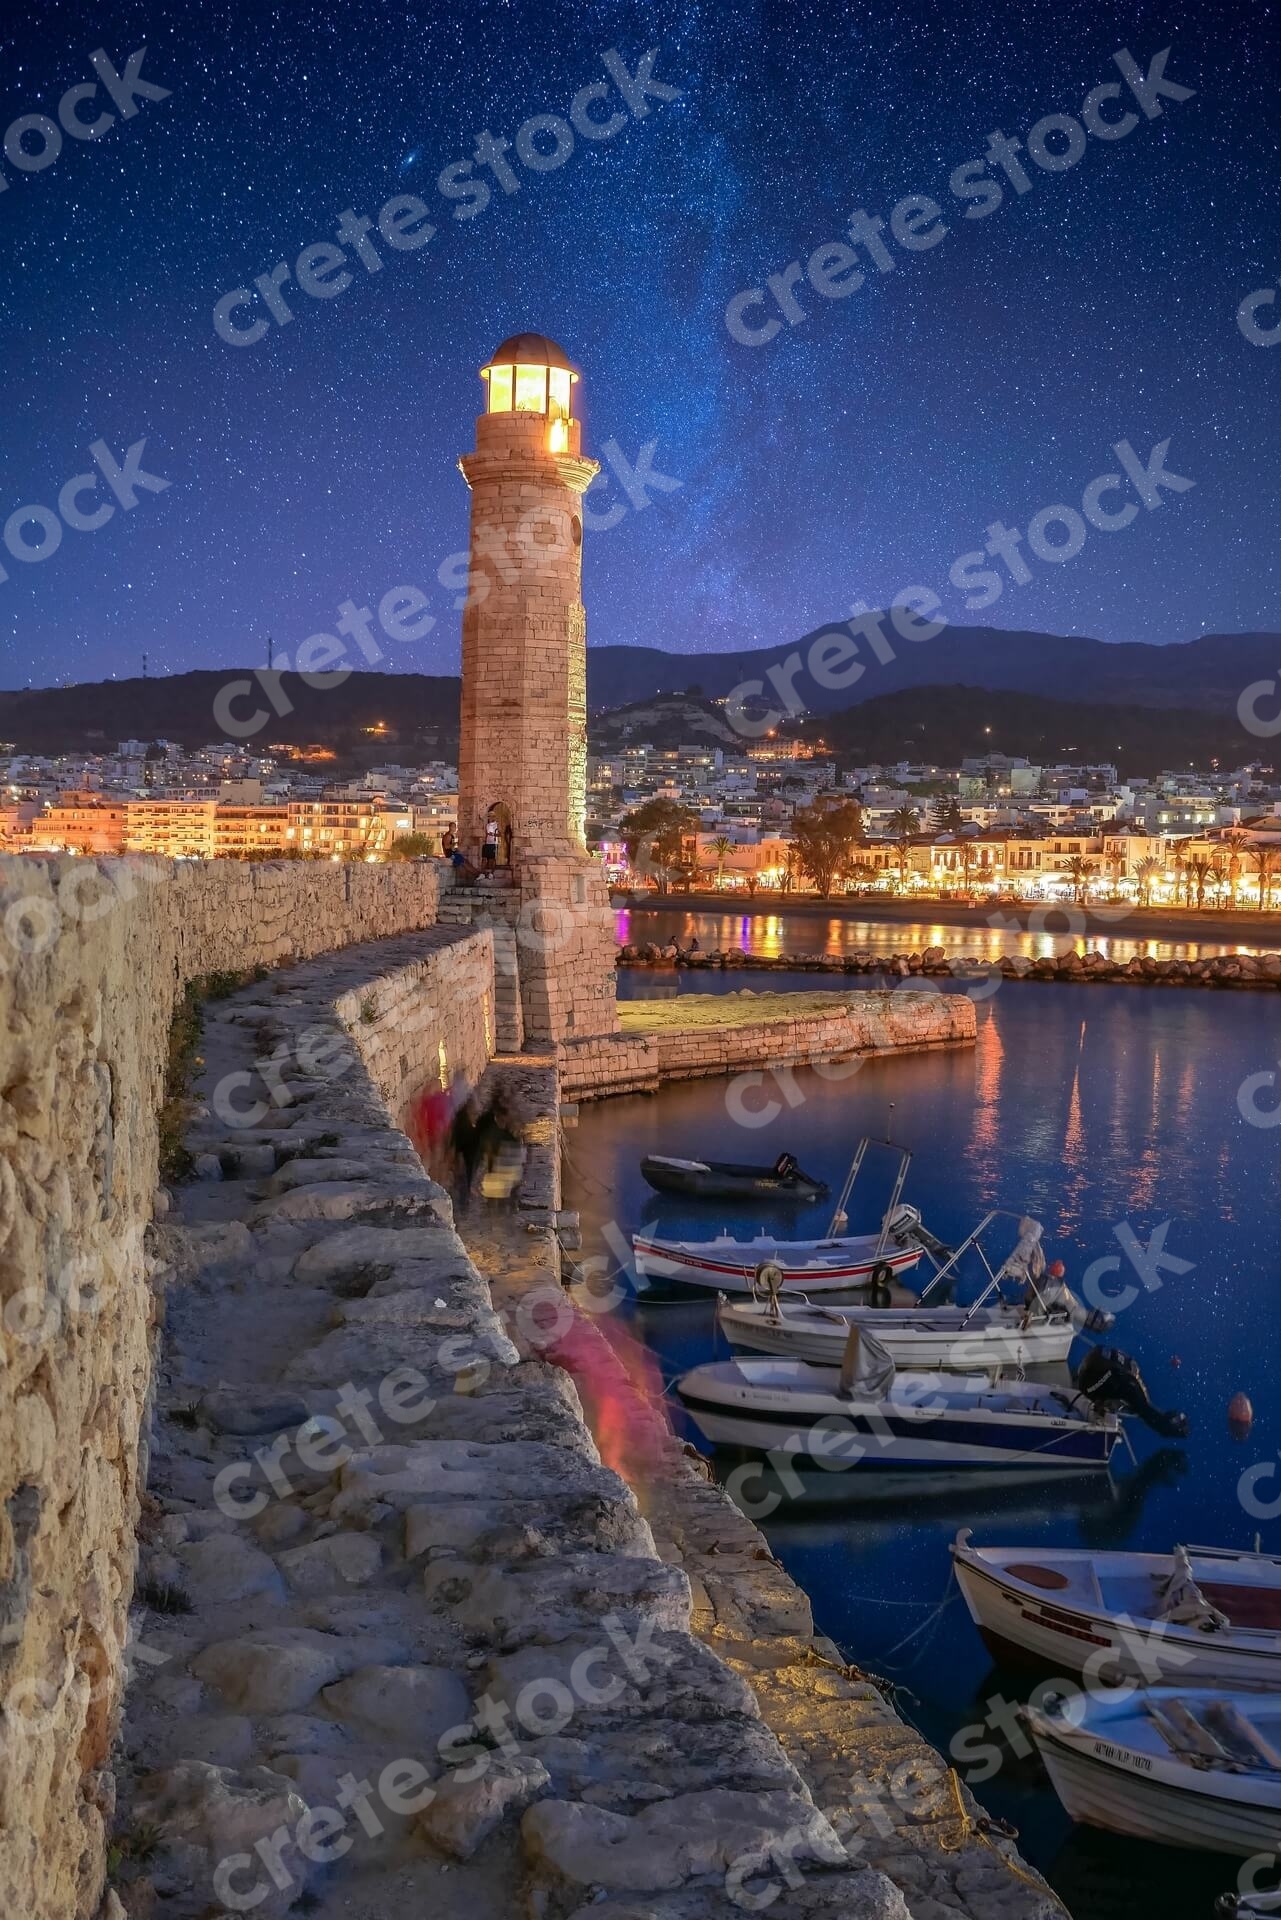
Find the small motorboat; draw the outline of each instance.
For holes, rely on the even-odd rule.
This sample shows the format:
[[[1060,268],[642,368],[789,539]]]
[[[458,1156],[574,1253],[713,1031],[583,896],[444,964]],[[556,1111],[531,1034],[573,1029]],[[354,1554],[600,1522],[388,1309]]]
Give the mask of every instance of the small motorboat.
[[[1275,1855],[1281,1827],[1281,1699],[1275,1695],[1177,1687],[1076,1696],[1041,1708],[1025,1707],[1023,1717],[1060,1800],[1074,1821],[1167,1845],[1244,1856]]]
[[[784,1152],[772,1166],[694,1160],[660,1155],[646,1155],[641,1162],[641,1173],[650,1186],[659,1192],[699,1198],[759,1200],[810,1201],[828,1197],[828,1185],[804,1172],[792,1154]]]
[[[851,1324],[867,1327],[902,1369],[984,1372],[1000,1366],[1054,1365],[1066,1362],[1075,1332],[1068,1315],[1033,1316],[1021,1306],[1001,1304],[986,1309],[852,1306],[834,1307],[794,1300],[775,1312],[766,1302],[725,1300],[718,1307],[718,1322],[733,1347],[831,1365],[839,1362]]]
[[[1117,1413],[1078,1390],[989,1376],[898,1371],[890,1355],[873,1336],[857,1327],[850,1329],[843,1366],[831,1369],[796,1360],[740,1359],[698,1366],[676,1383],[678,1397],[708,1441],[836,1470],[857,1466],[948,1468],[1032,1467],[1049,1472],[1105,1468],[1122,1433]]]
[[[962,1529],[950,1549],[958,1583],[975,1625],[995,1655],[1040,1663],[1058,1672],[1105,1671],[1109,1685],[1120,1676],[1193,1685],[1281,1689],[1281,1557],[1231,1549],[1180,1547],[1168,1554],[969,1545],[969,1529]]]
[[[826,1364],[840,1363],[851,1325],[870,1331],[900,1368],[965,1372],[1066,1362],[1077,1327],[1108,1330],[1112,1316],[1086,1310],[1065,1285],[1059,1263],[1047,1270],[1041,1247],[1041,1224],[1021,1217],[1017,1245],[995,1270],[984,1249],[982,1235],[1001,1214],[994,1209],[936,1271],[916,1300],[904,1305],[857,1305],[838,1308],[799,1297],[782,1304],[776,1267],[764,1266],[757,1276],[757,1299],[718,1303],[718,1323],[734,1347]],[[989,1280],[979,1298],[969,1307],[927,1303],[932,1290],[945,1291],[963,1254],[974,1248]],[[1000,1293],[1001,1285],[1013,1282],[1021,1288],[1021,1298],[1007,1301]]]
[[[634,1234],[632,1244],[638,1277],[711,1294],[721,1292],[751,1295],[761,1265],[777,1265],[786,1289],[844,1295],[889,1282],[918,1264],[923,1249],[910,1237],[920,1218],[913,1207],[900,1208],[888,1241],[884,1234],[836,1237],[818,1241],[782,1241],[768,1235],[746,1241],[723,1235],[709,1241],[668,1241],[644,1234]]]
[[[918,1211],[900,1200],[912,1153],[894,1142],[863,1139],[858,1145],[826,1237],[788,1242],[765,1234],[746,1241],[724,1234],[710,1240],[666,1240],[640,1232],[632,1240],[637,1277],[676,1289],[751,1294],[758,1269],[767,1263],[779,1267],[783,1289],[849,1296],[874,1283],[882,1287],[918,1263],[925,1245],[939,1245],[923,1228]],[[848,1236],[846,1210],[869,1145],[887,1146],[900,1157],[890,1200],[876,1232]]]

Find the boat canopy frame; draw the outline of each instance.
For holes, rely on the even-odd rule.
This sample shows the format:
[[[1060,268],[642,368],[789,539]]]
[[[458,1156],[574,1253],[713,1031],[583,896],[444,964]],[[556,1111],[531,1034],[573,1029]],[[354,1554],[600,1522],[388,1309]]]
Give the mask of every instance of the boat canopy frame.
[[[962,1256],[972,1248],[977,1254],[988,1277],[987,1284],[966,1311],[962,1326],[999,1290],[1001,1279],[1014,1277],[1007,1270],[1013,1255],[1009,1253],[994,1271],[982,1241],[983,1234],[997,1219],[1010,1219],[1018,1223],[1030,1216],[1007,1209],[990,1209],[968,1236],[955,1248],[941,1266],[929,1246],[924,1249],[935,1265],[935,1272],[920,1291],[918,1300],[923,1302],[930,1291],[955,1269]],[[1035,1279],[1030,1273],[1022,1276],[1030,1287],[1043,1316],[1048,1318],[1049,1310]]]
[[[887,1244],[892,1223],[898,1209],[913,1155],[912,1150],[889,1138],[865,1135],[858,1142],[843,1184],[825,1239],[834,1240],[840,1236],[842,1227],[848,1224],[848,1205],[860,1174],[869,1147],[883,1147],[899,1156],[899,1162],[889,1202],[882,1219],[874,1257],[881,1258]]]

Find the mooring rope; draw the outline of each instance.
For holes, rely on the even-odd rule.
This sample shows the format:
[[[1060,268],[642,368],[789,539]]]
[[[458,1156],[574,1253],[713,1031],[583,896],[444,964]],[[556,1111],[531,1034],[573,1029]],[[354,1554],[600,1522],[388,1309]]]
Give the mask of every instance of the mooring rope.
[[[938,1843],[941,1851],[948,1853],[959,1853],[972,1837],[985,1846],[1015,1878],[1031,1887],[1043,1898],[1048,1898],[1067,1920],[1071,1920],[1069,1909],[1043,1879],[1014,1859],[998,1844],[1000,1838],[1013,1842],[1017,1837],[1017,1830],[1008,1823],[986,1815],[976,1820],[965,1807],[958,1773],[955,1768],[949,1768],[948,1775],[960,1830],[952,1840],[940,1839]]]

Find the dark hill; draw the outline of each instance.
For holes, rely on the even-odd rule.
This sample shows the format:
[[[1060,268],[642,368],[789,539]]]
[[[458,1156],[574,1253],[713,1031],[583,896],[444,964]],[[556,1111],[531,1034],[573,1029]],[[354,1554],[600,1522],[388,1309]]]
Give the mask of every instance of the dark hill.
[[[353,672],[340,686],[321,689],[307,686],[294,672],[271,677],[279,692],[275,706],[249,670],[228,669],[60,688],[0,693],[0,736],[33,753],[108,752],[124,739],[166,739],[190,748],[231,739],[257,752],[276,742],[299,748],[316,744],[355,764],[372,764],[409,756],[454,760],[457,754],[459,686],[457,678]],[[215,700],[230,683],[249,680],[251,690],[237,694],[228,711],[245,723],[260,710],[268,716],[260,729],[249,735],[231,734],[215,715]]]
[[[1260,750],[1235,720],[1236,699],[1252,680],[1272,677],[1281,663],[1281,635],[1227,635],[1162,647],[1106,644],[1087,639],[952,628],[920,646],[905,642],[888,665],[871,664],[854,689],[823,689],[799,672],[794,689],[847,759],[926,757],[944,761],[998,747],[996,734],[975,733],[986,688],[1002,729],[1000,750],[1029,757],[1121,759],[1134,770],[1195,762],[1237,764]],[[250,669],[228,670],[0,694],[0,737],[32,753],[101,752],[126,738],[169,739],[188,747],[242,737],[247,748],[318,746],[350,765],[457,757],[459,683],[456,677],[354,672],[337,688],[311,689],[294,673],[278,676],[278,713],[257,681],[230,709],[240,719],[265,710],[267,722],[251,736],[231,735],[215,716],[215,698],[230,682],[250,679]],[[652,731],[630,714],[631,738],[717,738],[707,706],[746,680],[766,680],[766,667],[808,647],[804,640],[791,649],[691,656],[607,645],[588,650],[593,734],[611,746],[626,737],[616,719],[602,728],[607,710],[655,708]],[[680,703],[655,707],[657,694],[696,687],[698,718],[681,716]],[[948,710],[956,685],[969,689],[964,714]],[[844,713],[839,739],[827,720]],[[860,731],[858,713],[871,716]]]
[[[1244,733],[1235,717],[1171,707],[1115,708],[962,685],[938,685],[885,694],[807,725],[804,733],[820,733],[842,765],[917,759],[955,767],[963,758],[993,753],[1025,757],[1034,764],[1109,763],[1122,775],[1149,776],[1166,769],[1219,766],[1230,769],[1258,756],[1261,743]]]
[[[863,639],[857,642],[866,672],[846,690],[822,688],[803,669],[794,679],[796,694],[809,711],[826,714],[909,687],[958,683],[1105,705],[1197,707],[1224,714],[1233,713],[1241,690],[1252,681],[1274,675],[1281,660],[1281,634],[1258,633],[1214,635],[1161,646],[1133,643],[1110,644],[1087,638],[953,626],[923,644],[902,640],[884,623],[896,657],[881,665]],[[689,655],[639,647],[599,646],[589,649],[589,695],[593,708],[613,708],[696,686],[709,698],[723,697],[744,681],[763,680],[768,695],[767,669],[797,652],[803,664],[813,641],[835,624],[791,642],[753,651]]]

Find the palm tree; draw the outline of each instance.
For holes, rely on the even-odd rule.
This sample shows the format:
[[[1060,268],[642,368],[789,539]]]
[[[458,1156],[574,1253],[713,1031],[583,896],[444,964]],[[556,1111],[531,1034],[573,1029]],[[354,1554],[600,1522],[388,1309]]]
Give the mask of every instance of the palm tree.
[[[1196,906],[1199,910],[1204,907],[1205,886],[1211,870],[1211,863],[1206,857],[1199,855],[1187,859],[1185,863],[1189,896],[1194,883],[1196,890]]]
[[[1084,906],[1086,901],[1090,879],[1097,873],[1097,864],[1078,853],[1070,856],[1065,864],[1065,870],[1073,884],[1074,896],[1077,904]]]
[[[1222,890],[1226,882],[1227,874],[1227,866],[1221,856],[1217,855],[1210,860],[1208,867],[1208,877],[1209,883],[1214,889],[1219,898],[1218,903],[1221,903]]]
[[[1227,876],[1230,893],[1230,905],[1235,908],[1241,869],[1241,857],[1249,845],[1248,834],[1238,829],[1223,833],[1220,844],[1228,850]]]
[[[965,891],[968,892],[971,872],[975,861],[976,851],[972,841],[963,838],[959,843],[958,851]]]
[[[711,850],[717,855],[716,874],[716,882],[718,889],[722,888],[724,883],[724,871],[726,858],[731,847],[731,842],[729,838],[722,834],[711,843]]]
[[[789,844],[781,870],[779,883],[780,889],[785,895],[791,891],[795,881],[797,862],[797,856],[795,847]]]
[[[905,805],[892,811],[889,823],[898,847],[899,885],[901,889],[905,888],[908,850],[911,837],[920,830],[919,814],[915,808]]]
[[[1174,856],[1173,863],[1175,871],[1175,901],[1178,902],[1180,889],[1184,892],[1184,904],[1190,904],[1191,882],[1186,854],[1182,851],[1177,851]]]
[[[1275,873],[1278,850],[1275,846],[1261,845],[1250,850],[1250,856],[1255,866],[1259,885],[1260,905],[1263,911],[1269,910],[1271,903],[1271,892]]]
[[[1163,872],[1163,861],[1153,856],[1148,856],[1138,862],[1135,869],[1135,877],[1139,886],[1140,905],[1147,908],[1151,902],[1151,890],[1153,882]]]

